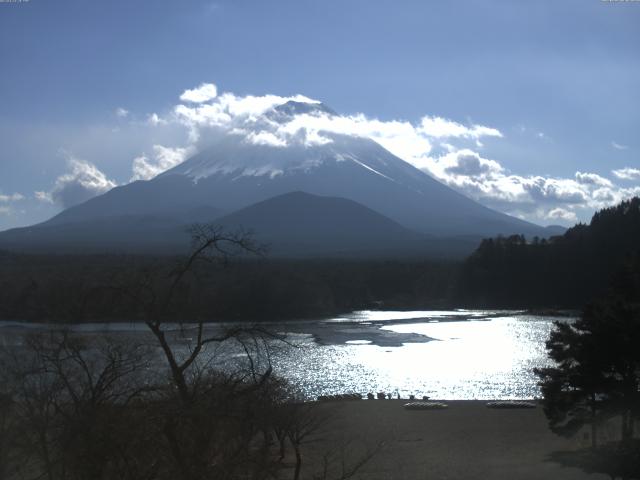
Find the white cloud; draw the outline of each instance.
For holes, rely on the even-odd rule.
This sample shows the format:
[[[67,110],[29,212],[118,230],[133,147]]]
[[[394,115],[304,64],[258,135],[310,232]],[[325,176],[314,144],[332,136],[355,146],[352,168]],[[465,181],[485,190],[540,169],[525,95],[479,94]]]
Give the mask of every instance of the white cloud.
[[[147,123],[152,126],[165,125],[168,123],[167,120],[160,118],[160,117],[157,113],[153,113],[148,115],[147,119]]]
[[[576,172],[573,178],[563,178],[534,175],[523,176],[510,173],[497,161],[484,158],[478,153],[468,149],[452,150],[440,156],[424,156],[413,163],[439,180],[466,195],[488,206],[521,218],[546,223],[553,221],[568,224],[575,222],[579,214],[610,206],[630,197],[640,194],[640,187],[624,188],[616,185],[610,180],[598,174],[586,172]]]
[[[624,180],[640,180],[640,169],[626,167],[626,168],[614,170],[611,172],[618,178]]]
[[[612,141],[611,144],[612,147],[617,150],[627,150],[629,147],[625,145],[620,144],[614,141]]]
[[[275,126],[277,135],[289,142],[297,140],[308,146],[317,144],[327,143],[326,138],[322,136],[322,132],[371,138],[393,153],[401,158],[406,159],[417,157],[431,150],[432,145],[429,139],[418,131],[410,122],[402,121],[383,121],[376,119],[370,119],[362,114],[350,116],[337,116],[325,114],[304,114],[295,116],[288,122]],[[321,142],[313,141],[320,138]]]
[[[273,95],[239,97],[231,93],[223,93],[210,101],[191,106],[183,104],[176,105],[170,117],[163,119],[157,118],[154,123],[160,120],[177,122],[189,128],[191,141],[196,144],[200,139],[203,130],[215,128],[227,133],[247,132],[248,141],[280,147],[296,141],[308,146],[329,143],[331,140],[321,132],[370,137],[393,152],[404,157],[418,155],[430,150],[431,144],[426,133],[421,132],[409,122],[399,121],[383,121],[368,118],[361,114],[350,116],[340,116],[322,112],[317,112],[297,114],[278,122],[272,121],[262,115],[275,107],[290,101],[317,104],[319,101],[300,95],[285,97]],[[477,137],[486,134],[495,134],[492,129],[473,125],[465,135]],[[453,132],[460,136],[465,132]]]
[[[286,147],[288,143],[284,140],[279,138],[274,134],[270,132],[264,131],[257,132],[249,132],[246,137],[246,141],[258,145],[265,145],[275,147]]]
[[[421,121],[417,130],[429,137],[438,138],[464,138],[477,139],[487,136],[492,137],[503,137],[502,133],[497,129],[479,125],[465,126],[459,123],[439,117],[434,117],[424,116]]]
[[[5,194],[0,193],[0,215],[8,216],[13,214],[14,212],[13,204],[20,201],[26,199],[21,193]]]
[[[143,154],[134,160],[134,179],[147,179],[181,162],[189,155],[224,135],[239,135],[248,143],[280,149],[291,144],[310,147],[331,143],[336,135],[358,136],[372,139],[399,157],[462,193],[486,205],[529,220],[544,222],[552,220],[566,223],[575,221],[579,213],[610,205],[630,196],[640,194],[640,188],[621,188],[604,176],[590,172],[577,172],[570,178],[514,174],[494,159],[487,158],[475,149],[482,148],[482,140],[487,137],[503,138],[501,130],[480,124],[464,124],[438,116],[425,115],[416,123],[400,120],[382,120],[368,117],[362,113],[347,116],[335,114],[323,106],[293,106],[279,109],[275,108],[288,102],[319,104],[317,100],[300,95],[285,97],[274,95],[240,96],[227,92],[219,94],[215,84],[203,84],[196,88],[184,91],[179,100],[185,102],[177,105],[166,115],[151,114],[147,122],[152,125],[171,124],[186,128],[189,134],[189,142],[186,147],[172,148],[156,146],[152,160]],[[628,168],[612,172],[617,178],[640,179],[640,170]],[[532,131],[541,140],[551,140],[545,133]],[[225,165],[228,170],[233,171],[233,165]],[[520,127],[521,134],[527,129]]]
[[[306,97],[299,95],[291,97],[282,97],[274,95],[238,97],[231,93],[224,93],[208,103],[201,102],[199,105],[189,106],[182,104],[175,106],[173,110],[173,117],[165,121],[175,121],[189,128],[191,141],[195,143],[200,139],[200,131],[209,128],[217,128],[227,132],[233,129],[241,128],[245,125],[255,123],[261,115],[274,107],[285,103],[289,101],[319,103]]]
[[[116,116],[120,118],[127,118],[130,112],[127,110],[121,107],[118,107],[115,112]]]
[[[244,134],[248,142],[280,148],[295,142],[308,147],[330,143],[332,139],[326,134],[339,134],[369,137],[400,157],[409,160],[421,157],[431,151],[433,141],[457,138],[477,141],[484,136],[502,137],[501,133],[496,129],[480,125],[464,125],[438,117],[424,117],[418,126],[406,121],[385,121],[369,118],[362,114],[347,116],[334,115],[322,109],[305,111],[296,114],[281,112],[278,121],[264,114],[289,101],[316,104],[320,102],[301,95],[286,97],[273,95],[255,96],[239,96],[226,92],[205,100],[206,95],[197,95],[202,89],[203,85],[193,90],[187,90],[180,98],[184,101],[189,100],[197,105],[178,104],[169,115],[163,117],[153,114],[149,119],[149,123],[156,125],[162,122],[180,124],[188,129],[190,142],[197,147],[203,142],[219,134]]]
[[[154,145],[152,159],[143,154],[133,160],[132,169],[133,173],[131,181],[140,180],[148,180],[169,169],[183,162],[189,155],[193,153],[193,147],[175,148],[171,148],[160,145]]]
[[[571,179],[557,178],[551,178],[539,176],[526,178],[521,176],[523,186],[525,190],[531,197],[535,201],[540,203],[547,202],[573,204],[584,204],[588,199],[586,190],[580,187],[581,184]]]
[[[547,213],[547,218],[551,220],[559,220],[565,222],[576,223],[578,219],[576,213],[572,211],[561,208],[555,208]]]
[[[467,149],[456,151],[453,155],[444,156],[450,160],[448,166],[445,167],[445,172],[449,174],[467,176],[480,176],[492,173],[499,173],[504,170],[497,162],[481,158],[479,154]]]
[[[22,194],[18,193],[13,193],[15,194],[8,195],[4,194],[0,194],[0,203],[11,203],[19,201],[24,199],[25,198]]]
[[[584,173],[579,171],[575,173],[575,178],[578,183],[590,185],[598,185],[606,187],[612,187],[613,185],[611,181],[601,176],[594,173]]]
[[[206,102],[213,99],[217,96],[217,88],[215,84],[209,83],[202,83],[199,87],[192,89],[188,89],[184,91],[180,97],[181,101],[196,103],[201,103]]]
[[[50,192],[42,191],[35,191],[34,193],[34,197],[41,202],[53,204],[54,202]]]
[[[65,154],[69,171],[56,179],[53,189],[49,192],[39,191],[35,193],[36,198],[44,202],[54,203],[65,208],[81,203],[89,199],[105,192],[117,186],[115,182],[107,178],[105,174],[94,165],[89,162],[75,158],[69,154]]]

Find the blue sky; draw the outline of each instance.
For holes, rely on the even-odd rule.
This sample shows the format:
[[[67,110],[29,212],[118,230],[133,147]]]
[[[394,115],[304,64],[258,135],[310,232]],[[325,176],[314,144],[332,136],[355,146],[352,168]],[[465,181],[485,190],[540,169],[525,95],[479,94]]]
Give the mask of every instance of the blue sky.
[[[595,209],[640,192],[640,2],[613,2],[597,0],[321,1],[235,0],[231,1],[163,0],[109,1],[33,0],[0,5],[0,229],[43,221],[69,204],[135,178],[134,159],[145,158],[156,167],[170,166],[197,148],[184,124],[172,116],[184,90],[215,83],[218,94],[231,91],[234,97],[301,94],[325,103],[348,119],[359,118],[358,132],[382,129],[391,150],[444,182],[491,207],[544,224],[588,220]],[[421,152],[407,147],[415,138],[404,130],[396,138],[398,124],[413,126],[427,145]],[[66,195],[80,188],[81,196]]]

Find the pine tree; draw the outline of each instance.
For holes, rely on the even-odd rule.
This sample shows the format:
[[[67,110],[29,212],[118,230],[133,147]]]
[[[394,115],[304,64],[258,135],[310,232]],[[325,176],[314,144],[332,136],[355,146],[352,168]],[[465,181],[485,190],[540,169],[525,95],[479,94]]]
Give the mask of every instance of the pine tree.
[[[584,425],[590,424],[592,429],[592,446],[596,441],[596,427],[599,421],[614,416],[621,416],[621,441],[627,445],[633,438],[635,421],[640,415],[640,286],[637,260],[630,263],[627,269],[616,277],[611,293],[602,300],[589,304],[584,310],[580,319],[574,322],[556,322],[547,345],[548,354],[557,366],[536,370],[544,398],[543,403],[550,427],[554,432],[564,435],[572,435]]]

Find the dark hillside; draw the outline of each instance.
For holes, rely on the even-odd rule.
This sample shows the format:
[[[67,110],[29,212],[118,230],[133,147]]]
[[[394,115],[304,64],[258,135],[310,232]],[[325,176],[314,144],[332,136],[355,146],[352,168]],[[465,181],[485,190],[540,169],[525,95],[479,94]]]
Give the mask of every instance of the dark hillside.
[[[535,238],[528,242],[521,236],[500,237],[484,240],[463,266],[457,286],[454,301],[467,305],[501,307],[550,307],[581,308],[586,302],[604,292],[612,279],[612,275],[624,267],[640,250],[640,198],[636,197],[613,207],[601,210],[594,215],[589,225],[580,224],[568,230],[564,235],[553,237],[547,241]]]
[[[442,308],[451,294],[451,289],[459,264],[450,262],[423,261],[319,260],[237,259],[227,265],[201,264],[193,276],[188,278],[178,294],[172,311],[163,313],[171,320],[191,320],[202,318],[208,321],[233,320],[264,321],[322,317],[359,309],[380,308],[403,309]],[[29,255],[3,254],[0,250],[0,320],[17,320],[64,323],[106,321],[141,320],[146,297],[138,298],[142,287],[151,280],[155,290],[162,292],[169,274],[181,259],[177,257],[129,255]]]

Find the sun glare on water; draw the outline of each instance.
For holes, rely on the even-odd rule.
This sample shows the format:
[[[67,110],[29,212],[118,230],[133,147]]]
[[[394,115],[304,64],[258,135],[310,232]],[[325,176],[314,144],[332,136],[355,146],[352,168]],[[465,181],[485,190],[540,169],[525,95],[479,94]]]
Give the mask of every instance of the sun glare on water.
[[[281,359],[280,367],[285,376],[300,380],[307,395],[330,394],[350,391],[363,393],[383,391],[406,398],[410,395],[449,399],[488,399],[531,398],[540,395],[532,368],[548,365],[544,346],[552,325],[552,318],[522,315],[494,316],[480,320],[473,319],[488,312],[467,312],[466,319],[438,321],[441,312],[402,312],[402,317],[411,319],[420,318],[426,320],[384,325],[380,329],[394,332],[424,335],[432,340],[424,342],[413,342],[394,347],[378,346],[367,340],[351,340],[342,345],[325,345],[309,344],[299,352],[289,352],[287,359]],[[385,321],[398,320],[398,312],[360,312],[363,321]]]

